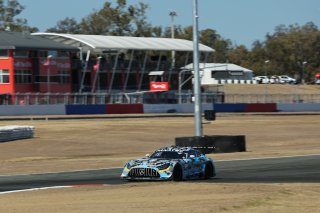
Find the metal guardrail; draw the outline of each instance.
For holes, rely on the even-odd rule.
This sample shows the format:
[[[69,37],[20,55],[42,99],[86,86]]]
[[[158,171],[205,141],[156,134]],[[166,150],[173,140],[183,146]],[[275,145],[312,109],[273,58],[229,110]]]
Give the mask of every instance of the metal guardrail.
[[[179,103],[179,98],[182,104],[186,104],[193,103],[193,93],[181,93],[180,97],[178,93],[171,92],[151,93],[140,93],[117,93],[113,94],[103,93],[20,93],[0,95],[0,105],[37,105],[60,104],[67,104],[71,105],[76,104],[175,104]],[[241,94],[226,94],[222,92],[216,93],[201,93],[202,103],[320,103],[320,94],[310,94],[288,93],[273,93],[263,94],[259,93]]]

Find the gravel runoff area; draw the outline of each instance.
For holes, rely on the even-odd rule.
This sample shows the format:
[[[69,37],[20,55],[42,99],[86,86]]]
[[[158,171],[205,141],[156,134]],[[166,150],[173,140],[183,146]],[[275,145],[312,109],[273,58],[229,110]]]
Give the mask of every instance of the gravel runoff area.
[[[320,208],[320,185],[316,183],[248,183],[244,184],[236,183],[222,183],[216,184],[201,182],[145,182],[141,183],[131,183],[123,185],[91,186],[63,189],[56,189],[0,195],[0,212],[129,212],[241,212],[317,212]],[[35,137],[31,139],[0,143],[0,175],[24,174],[115,167],[121,167],[128,159],[143,156],[157,148],[174,144],[174,137],[190,136],[194,134],[194,118],[188,117],[136,118],[90,119],[64,120],[36,120],[0,121],[0,125],[30,125],[35,127]],[[203,122],[204,135],[246,135],[247,147],[247,152],[209,155],[217,160],[240,159],[311,154],[320,154],[319,137],[320,115],[315,113],[306,115],[299,114],[218,114],[216,122]]]

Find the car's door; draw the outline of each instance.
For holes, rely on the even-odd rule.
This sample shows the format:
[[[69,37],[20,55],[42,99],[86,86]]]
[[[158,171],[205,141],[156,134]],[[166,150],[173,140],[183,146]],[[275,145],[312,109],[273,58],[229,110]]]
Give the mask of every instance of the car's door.
[[[189,158],[191,159],[190,164],[191,162],[191,172],[193,177],[198,177],[201,173],[202,172],[201,167],[202,166],[201,153],[199,151],[195,150],[190,150],[189,153]]]

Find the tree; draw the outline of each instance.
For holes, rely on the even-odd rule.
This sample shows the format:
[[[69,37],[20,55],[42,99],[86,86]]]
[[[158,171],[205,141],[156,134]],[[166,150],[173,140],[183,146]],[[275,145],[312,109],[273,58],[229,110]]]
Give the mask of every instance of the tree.
[[[15,31],[28,31],[33,32],[38,31],[38,29],[34,27],[27,26],[27,20],[22,18],[14,18],[17,16],[26,8],[20,4],[17,0],[11,0],[7,1],[7,4],[4,3],[4,0],[0,0],[0,30]]]
[[[84,34],[107,35],[130,36],[150,36],[159,35],[161,32],[159,27],[152,27],[147,21],[146,12],[148,5],[141,3],[138,5],[127,5],[127,0],[117,0],[116,6],[109,2],[105,2],[102,9],[93,12],[83,19],[78,23],[73,19],[67,18],[63,20],[58,22],[56,26],[47,30],[53,32],[61,32],[80,33]]]
[[[231,43],[230,40],[223,39],[215,30],[208,28],[203,30],[199,33],[200,35],[199,42],[212,48],[215,50],[214,54],[211,54],[211,56],[208,60],[213,62],[220,63],[224,63],[229,61],[228,57],[229,51],[231,47]]]
[[[59,21],[55,27],[47,29],[47,32],[66,33],[75,34],[80,33],[79,25],[75,19],[67,17],[63,20]]]
[[[287,74],[293,76],[301,77],[304,62],[308,62],[307,67],[306,74],[307,80],[311,80],[312,74],[311,72],[319,67],[320,56],[319,51],[320,43],[319,45],[320,33],[317,27],[311,21],[303,26],[295,25],[291,25],[287,27],[283,25],[276,27],[275,32],[271,35],[267,35],[267,39],[265,43],[265,49],[268,57],[272,63],[276,73],[281,74]]]

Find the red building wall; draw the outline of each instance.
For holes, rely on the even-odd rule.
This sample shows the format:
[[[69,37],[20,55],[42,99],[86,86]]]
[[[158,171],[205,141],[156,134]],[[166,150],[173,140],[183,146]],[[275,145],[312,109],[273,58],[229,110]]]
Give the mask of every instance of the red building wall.
[[[34,65],[32,59],[30,58],[14,58],[14,70],[32,70],[34,69]],[[28,92],[34,92],[34,90],[33,83],[29,84],[15,84],[14,89],[15,92],[19,92],[23,93]],[[34,82],[34,75],[32,75],[32,82]]]
[[[41,58],[40,61],[40,74],[43,78],[47,78],[48,74],[50,77],[50,82],[49,89],[51,93],[65,93],[72,92],[71,63],[70,59],[62,58],[61,59],[57,58],[53,58],[49,60],[49,63],[47,63],[47,58]],[[54,80],[55,79],[59,78],[59,71],[63,71],[61,70],[68,71],[69,77],[69,82],[70,83],[64,84],[59,83]],[[40,86],[40,91],[38,92],[48,92],[48,87],[47,83],[41,83]]]
[[[0,94],[9,93],[25,93],[29,92],[31,93],[35,92],[46,93],[48,92],[53,93],[67,93],[72,92],[72,86],[71,63],[71,59],[66,57],[62,58],[52,58],[49,64],[46,64],[47,58],[23,57],[14,57],[13,50],[9,50],[9,57],[0,57],[0,69],[9,70],[9,83],[0,83]],[[31,70],[32,76],[31,83],[15,83],[15,70]],[[60,71],[64,71],[67,76],[68,81],[63,83],[60,81],[61,75]],[[49,88],[47,81],[49,75]],[[37,63],[33,62],[37,61]]]
[[[0,69],[5,70],[9,70],[9,83],[0,83],[0,94],[9,93],[15,92],[14,91],[14,75],[13,58],[13,52],[11,49],[9,52],[9,57],[1,57],[0,60]]]

